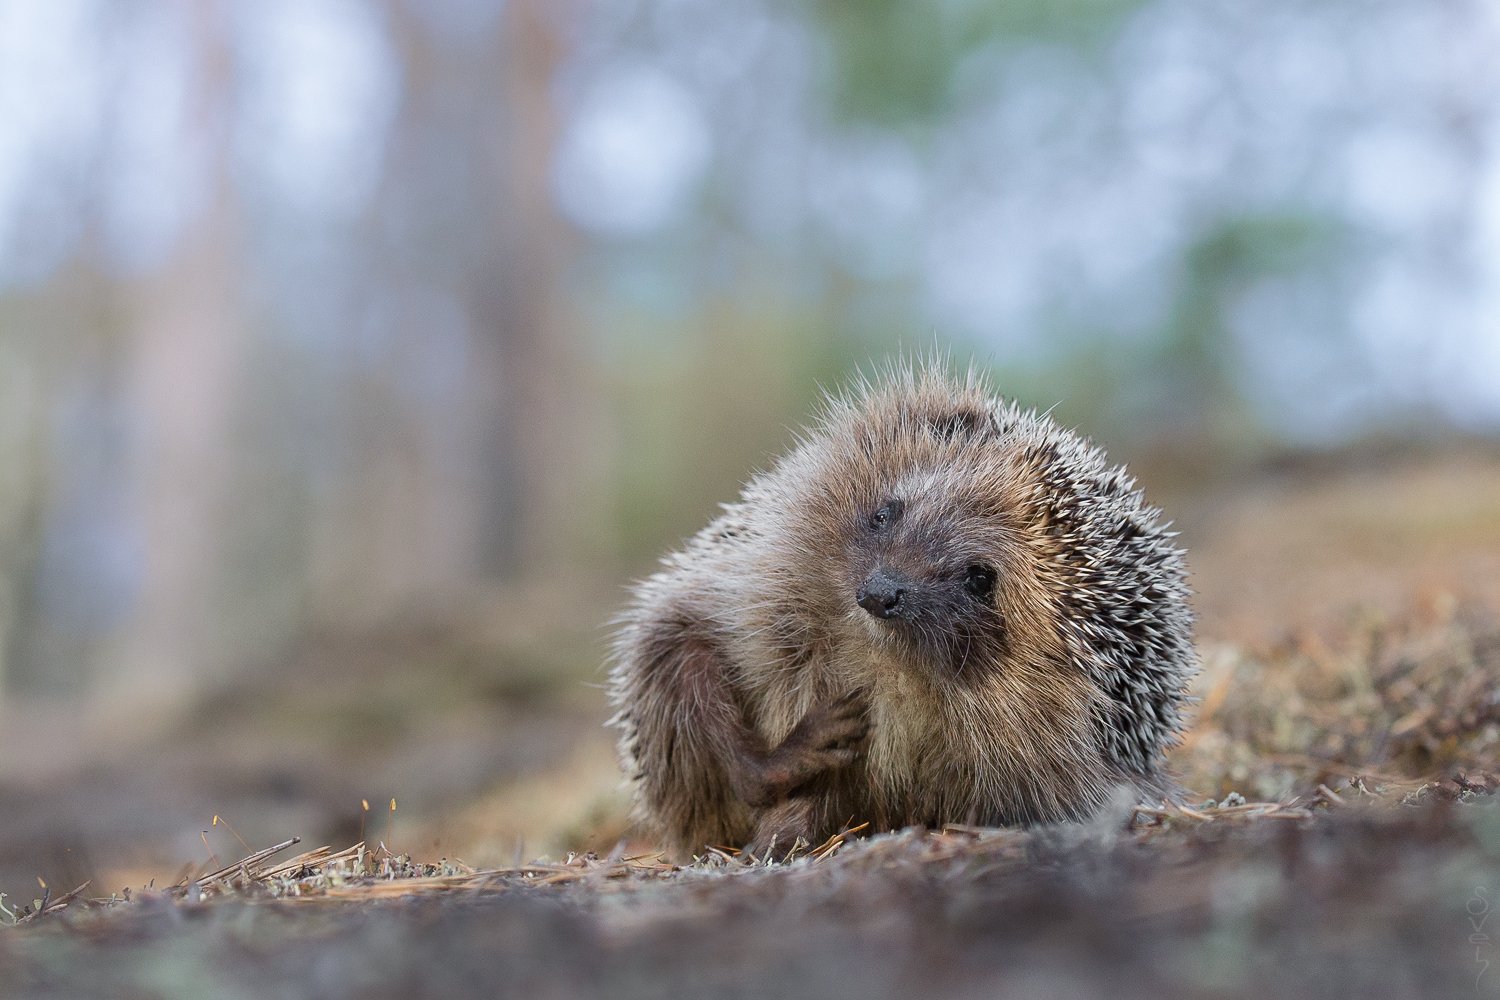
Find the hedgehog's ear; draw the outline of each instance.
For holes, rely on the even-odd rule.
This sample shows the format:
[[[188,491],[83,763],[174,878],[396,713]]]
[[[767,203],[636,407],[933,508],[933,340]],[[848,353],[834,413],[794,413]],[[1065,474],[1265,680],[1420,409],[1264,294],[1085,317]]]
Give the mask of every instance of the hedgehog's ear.
[[[966,408],[933,415],[926,421],[929,431],[940,440],[947,441],[958,438],[967,439],[975,438],[989,428],[989,414],[985,411]]]

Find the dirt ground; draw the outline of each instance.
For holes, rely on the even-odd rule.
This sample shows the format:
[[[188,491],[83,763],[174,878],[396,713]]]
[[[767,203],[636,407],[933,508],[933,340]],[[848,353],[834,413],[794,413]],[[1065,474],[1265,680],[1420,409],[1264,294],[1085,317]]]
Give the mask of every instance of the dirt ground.
[[[1500,448],[1466,444],[1293,457],[1229,471],[1141,473],[1152,497],[1174,516],[1191,557],[1204,663],[1197,725],[1173,759],[1187,786],[1210,805],[1171,815],[1119,810],[1091,825],[1052,830],[913,832],[838,845],[826,857],[767,867],[724,858],[681,871],[630,859],[652,846],[628,840],[595,670],[601,634],[551,622],[539,607],[532,633],[517,637],[445,622],[366,638],[310,641],[249,682],[159,729],[116,719],[102,735],[71,719],[8,716],[0,740],[0,888],[21,925],[0,930],[0,991],[32,996],[369,996],[512,992],[543,997],[722,993],[729,996],[1500,996],[1500,925],[1488,921],[1500,890],[1500,649]],[[254,864],[216,884],[192,878],[295,834],[305,846],[382,842],[418,865],[395,872],[306,863],[272,887]],[[85,905],[131,886],[131,903]],[[88,878],[91,887],[63,906],[58,897]],[[557,868],[520,866],[547,855]]]

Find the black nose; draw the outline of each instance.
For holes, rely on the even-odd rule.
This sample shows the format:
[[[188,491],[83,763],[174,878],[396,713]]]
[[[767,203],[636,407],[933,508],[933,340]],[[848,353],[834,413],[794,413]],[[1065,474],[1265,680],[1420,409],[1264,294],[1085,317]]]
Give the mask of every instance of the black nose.
[[[869,613],[880,619],[889,619],[900,614],[906,589],[903,581],[883,570],[876,570],[856,592],[856,602]]]

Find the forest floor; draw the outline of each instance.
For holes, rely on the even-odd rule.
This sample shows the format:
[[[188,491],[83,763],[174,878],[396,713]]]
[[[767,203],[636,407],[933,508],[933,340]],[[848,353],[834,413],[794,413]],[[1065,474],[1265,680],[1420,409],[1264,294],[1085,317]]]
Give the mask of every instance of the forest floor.
[[[1472,445],[1435,451],[1358,452],[1260,466],[1218,479],[1145,477],[1182,529],[1194,572],[1203,659],[1196,724],[1172,762],[1196,797],[1182,809],[1116,808],[1088,824],[1020,831],[957,828],[835,840],[776,865],[725,854],[674,867],[626,837],[597,687],[549,683],[546,665],[502,678],[440,665],[427,640],[371,641],[354,652],[315,645],[196,717],[101,762],[81,750],[26,758],[15,727],[0,736],[16,777],[0,789],[0,888],[0,993],[30,996],[337,996],[513,994],[530,997],[697,995],[808,997],[1500,996],[1500,643],[1500,452]],[[329,697],[328,662],[353,656],[364,666],[356,699]]]

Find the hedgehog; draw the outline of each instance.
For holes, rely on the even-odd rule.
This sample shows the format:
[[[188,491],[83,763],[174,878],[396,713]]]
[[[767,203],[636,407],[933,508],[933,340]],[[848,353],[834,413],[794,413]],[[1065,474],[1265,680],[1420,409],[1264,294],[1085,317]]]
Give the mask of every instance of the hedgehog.
[[[821,413],[787,453],[749,480],[738,499],[637,585],[617,624],[609,679],[621,759],[641,831],[684,859],[716,846],[779,852],[865,824],[871,832],[957,824],[1015,826],[1085,819],[1119,796],[1155,803],[1179,795],[1162,757],[1181,738],[1187,687],[1196,669],[1184,552],[1124,467],[1111,464],[1099,448],[1040,413],[997,397],[974,368],[960,374],[940,359],[896,364],[825,399]]]

